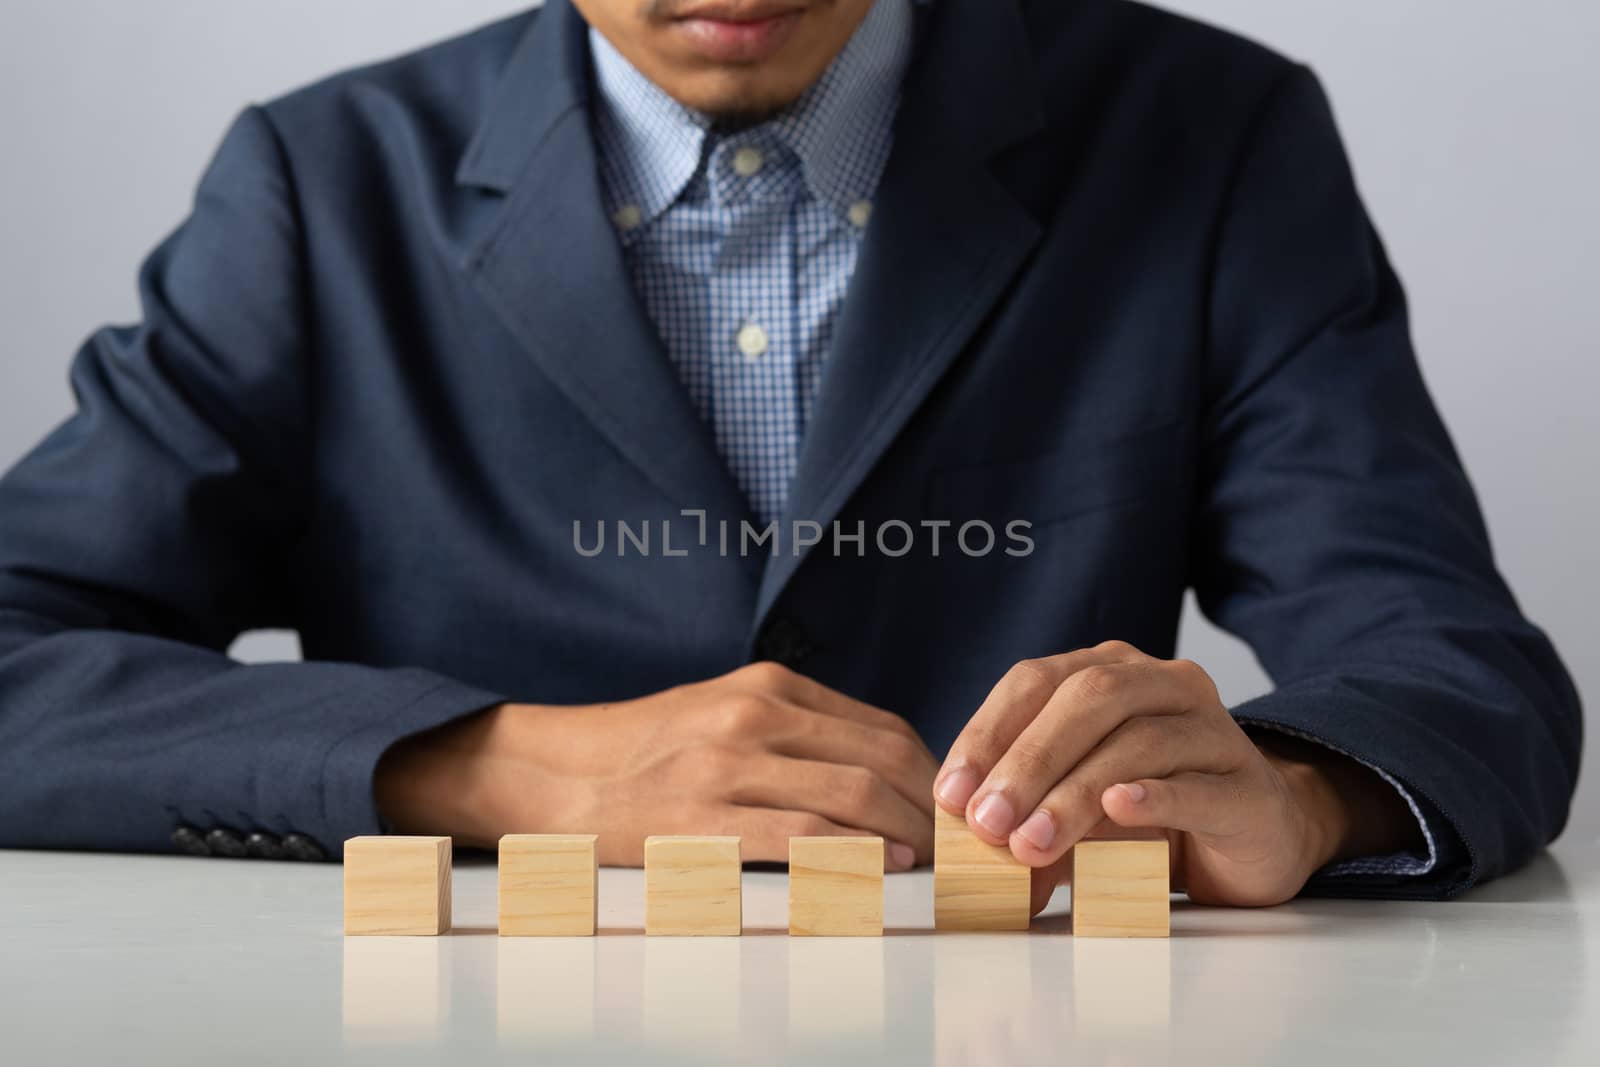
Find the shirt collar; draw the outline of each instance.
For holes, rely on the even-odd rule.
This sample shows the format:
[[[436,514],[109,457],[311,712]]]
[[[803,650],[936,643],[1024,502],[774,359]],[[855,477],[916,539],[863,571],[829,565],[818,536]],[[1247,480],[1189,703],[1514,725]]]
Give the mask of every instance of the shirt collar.
[[[842,51],[799,100],[748,134],[771,131],[799,157],[810,192],[845,217],[853,204],[871,198],[888,158],[901,83],[912,54],[913,6],[930,0],[877,0]],[[712,131],[709,118],[678,103],[634,67],[596,30],[589,34],[599,98],[595,118],[600,167],[610,209],[614,214],[626,205],[638,209],[636,225],[654,220],[681,196],[699,170]]]

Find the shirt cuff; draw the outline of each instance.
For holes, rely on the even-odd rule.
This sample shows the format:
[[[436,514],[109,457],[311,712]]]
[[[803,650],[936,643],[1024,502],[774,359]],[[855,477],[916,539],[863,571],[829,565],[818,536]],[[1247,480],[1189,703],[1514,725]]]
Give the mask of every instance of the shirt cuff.
[[[1416,819],[1426,845],[1426,857],[1411,851],[1347,860],[1324,867],[1313,876],[1320,879],[1371,876],[1423,876],[1434,872],[1438,862],[1438,849],[1435,834],[1417,801],[1401,782],[1382,768],[1360,759],[1312,734],[1277,724],[1248,719],[1249,726],[1269,730],[1316,744],[1327,750],[1354,761],[1372,771],[1396,790]]]

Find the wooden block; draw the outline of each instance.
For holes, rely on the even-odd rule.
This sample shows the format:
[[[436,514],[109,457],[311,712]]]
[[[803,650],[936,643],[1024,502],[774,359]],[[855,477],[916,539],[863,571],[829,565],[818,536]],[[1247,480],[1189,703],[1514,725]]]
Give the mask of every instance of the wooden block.
[[[505,835],[499,840],[498,891],[499,932],[501,936],[594,936],[597,912],[597,872],[596,835]]]
[[[935,808],[935,856],[934,869],[935,929],[944,930],[1027,930],[1030,921],[1031,889],[1031,869],[1014,858],[1008,848],[986,844],[969,829],[964,818]]]
[[[882,837],[795,837],[789,839],[789,933],[793,936],[882,936],[883,929],[884,869],[884,843]]]
[[[742,926],[740,838],[736,837],[657,837],[645,839],[646,905],[646,934],[653,936],[739,936]]]
[[[447,837],[367,836],[349,839],[344,846],[344,930],[346,935],[412,935],[437,936],[451,929],[451,839]]]
[[[1073,934],[1082,937],[1170,937],[1170,897],[1169,842],[1162,839],[1112,840],[1093,839],[1079,842],[1073,849],[1072,912]]]

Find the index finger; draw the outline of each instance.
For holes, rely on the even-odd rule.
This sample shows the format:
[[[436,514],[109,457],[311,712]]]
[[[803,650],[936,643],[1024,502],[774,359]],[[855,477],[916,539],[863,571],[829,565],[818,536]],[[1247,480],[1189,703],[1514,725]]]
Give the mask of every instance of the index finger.
[[[1124,642],[1112,641],[1091,648],[1045,658],[1021,661],[1001,678],[953,744],[936,779],[934,789],[936,803],[951,814],[964,814],[968,801],[1009,748],[1046,705],[1065,680],[1089,666],[1151,660],[1148,656]]]

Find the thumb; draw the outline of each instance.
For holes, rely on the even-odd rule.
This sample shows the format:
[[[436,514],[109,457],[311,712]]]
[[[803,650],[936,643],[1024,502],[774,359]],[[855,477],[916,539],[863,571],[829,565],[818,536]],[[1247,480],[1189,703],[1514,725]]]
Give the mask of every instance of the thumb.
[[[1032,872],[1031,899],[1030,915],[1037,916],[1048,904],[1057,886],[1070,882],[1072,854],[1069,849],[1060,859],[1047,867],[1035,868]]]

